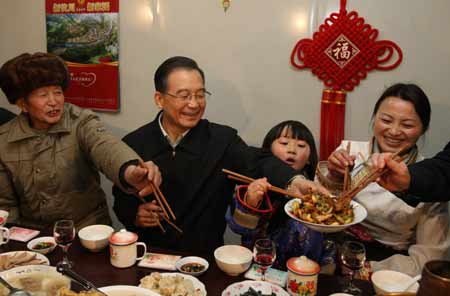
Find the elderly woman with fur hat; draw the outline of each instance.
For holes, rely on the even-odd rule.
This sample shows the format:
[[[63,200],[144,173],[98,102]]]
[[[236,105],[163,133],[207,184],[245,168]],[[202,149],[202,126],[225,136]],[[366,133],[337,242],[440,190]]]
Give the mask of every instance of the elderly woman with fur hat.
[[[15,104],[23,111],[17,117],[0,127],[0,209],[9,211],[9,221],[21,225],[38,228],[48,227],[58,219],[73,219],[77,228],[92,224],[111,224],[104,191],[100,187],[99,170],[117,185],[129,192],[137,192],[141,195],[148,195],[151,191],[151,182],[160,185],[161,177],[157,166],[150,161],[140,166],[138,155],[125,144],[108,133],[98,117],[92,112],[64,102],[64,91],[69,85],[69,75],[64,61],[55,55],[44,53],[29,54],[25,53],[6,62],[0,69],[0,87],[11,104]]]

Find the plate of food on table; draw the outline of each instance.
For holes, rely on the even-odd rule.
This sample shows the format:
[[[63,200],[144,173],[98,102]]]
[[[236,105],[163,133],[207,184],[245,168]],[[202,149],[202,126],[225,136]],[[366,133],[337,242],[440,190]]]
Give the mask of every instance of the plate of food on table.
[[[352,225],[362,222],[367,217],[367,211],[362,205],[357,202],[352,200],[344,204],[338,202],[335,198],[319,193],[312,193],[304,196],[303,200],[299,199],[293,199],[286,203],[284,208],[287,215],[296,220],[304,224],[311,229],[321,232],[329,233],[338,232]]]
[[[0,254],[0,271],[8,270],[15,267],[29,265],[49,265],[50,263],[47,257],[39,253],[31,251],[14,251],[10,252]]]
[[[55,267],[46,265],[26,265],[24,266],[20,266],[4,271],[0,272],[0,276],[14,287],[30,292],[33,295],[58,296],[60,288],[70,288],[70,280],[57,271]],[[4,296],[9,295],[9,290],[0,284],[0,296]]]
[[[179,273],[166,273],[152,272],[151,274],[146,276],[141,279],[139,287],[149,289],[163,296],[181,295],[188,296],[206,296],[207,294],[204,284],[197,279],[193,276],[185,274]]]
[[[289,294],[282,288],[276,285],[269,282],[263,281],[256,281],[248,280],[232,284],[225,289],[220,296],[289,296]]]

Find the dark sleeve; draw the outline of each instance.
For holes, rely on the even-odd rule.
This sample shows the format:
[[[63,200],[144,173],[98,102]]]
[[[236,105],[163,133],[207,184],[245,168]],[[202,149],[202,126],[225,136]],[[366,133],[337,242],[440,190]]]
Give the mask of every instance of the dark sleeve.
[[[227,164],[230,170],[234,170],[239,173],[256,178],[267,177],[269,182],[273,185],[284,188],[293,176],[295,176],[295,171],[276,157],[269,151],[264,149],[249,146],[236,134],[234,139],[228,150],[230,160]]]
[[[419,202],[429,202],[450,201],[450,141],[444,149],[432,158],[421,161],[408,167],[411,177],[411,184],[407,195],[404,199],[407,203],[412,204]]]
[[[113,209],[119,221],[125,226],[127,230],[132,231],[136,231],[137,228],[134,223],[135,221],[137,210],[139,206],[140,202],[137,197],[129,194],[126,194],[115,185],[113,187],[114,202]]]
[[[133,195],[128,192],[124,192],[121,188],[116,185],[114,185],[112,189],[114,200],[113,209],[119,221],[125,226],[127,230],[137,232],[138,228],[135,224],[135,221],[138,208],[141,202],[138,197]],[[131,136],[126,136],[121,140],[135,151],[140,151],[139,147],[136,147],[135,143]],[[125,185],[126,181],[124,179],[124,173],[126,166],[122,166],[120,175],[122,184]],[[132,160],[131,164],[136,164]],[[124,186],[125,188],[128,186]]]
[[[5,123],[9,121],[15,117],[17,115],[5,109],[1,108],[0,109],[0,125]]]

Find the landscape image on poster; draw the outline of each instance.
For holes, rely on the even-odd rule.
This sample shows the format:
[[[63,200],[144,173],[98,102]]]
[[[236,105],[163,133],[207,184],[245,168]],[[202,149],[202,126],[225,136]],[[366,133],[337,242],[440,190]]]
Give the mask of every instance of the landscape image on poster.
[[[86,64],[96,64],[108,62],[114,62],[118,60],[118,13],[102,13],[96,14],[90,13],[88,14],[47,14],[46,20],[47,32],[47,50],[51,53],[57,54],[65,60],[70,62]]]

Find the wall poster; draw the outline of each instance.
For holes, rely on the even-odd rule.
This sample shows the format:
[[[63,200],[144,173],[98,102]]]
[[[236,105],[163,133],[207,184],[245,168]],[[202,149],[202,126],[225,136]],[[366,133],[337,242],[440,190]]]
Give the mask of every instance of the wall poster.
[[[69,68],[71,84],[65,93],[66,100],[81,107],[105,111],[119,111],[119,72],[118,65],[119,61],[118,22],[119,0],[46,0],[47,51],[56,54],[65,60]]]

